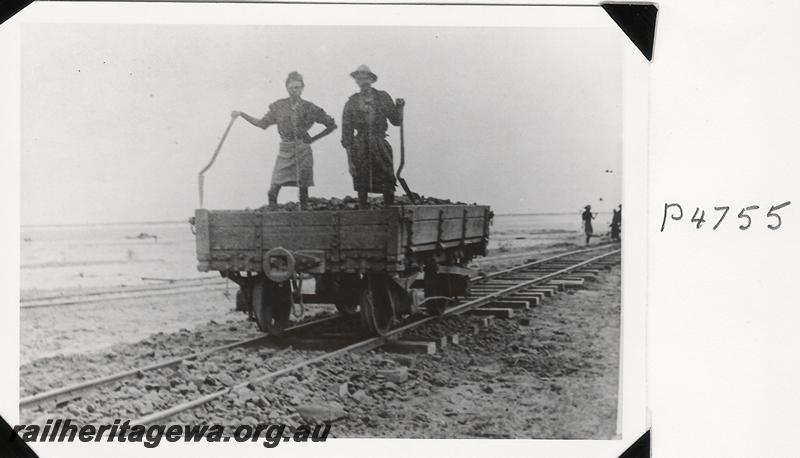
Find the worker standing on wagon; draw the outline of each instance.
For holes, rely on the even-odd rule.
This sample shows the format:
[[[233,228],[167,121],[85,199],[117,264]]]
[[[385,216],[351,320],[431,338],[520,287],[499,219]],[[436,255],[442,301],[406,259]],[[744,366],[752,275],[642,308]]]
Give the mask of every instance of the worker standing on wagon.
[[[342,144],[347,151],[349,167],[354,187],[358,194],[360,208],[368,208],[368,193],[383,193],[384,205],[393,205],[396,182],[394,171],[392,148],[386,139],[388,125],[387,121],[398,127],[402,121],[402,109],[405,103],[403,99],[394,100],[387,92],[373,88],[372,84],[378,79],[367,65],[362,65],[350,74],[355,80],[361,90],[349,98],[345,105],[342,120]]]
[[[238,110],[232,113],[233,117],[240,116],[255,126],[265,129],[276,123],[281,142],[272,175],[271,184],[268,194],[270,209],[276,209],[279,192],[282,186],[297,186],[299,190],[299,200],[301,209],[307,208],[308,188],[314,185],[312,151],[310,145],[317,140],[329,134],[337,127],[335,121],[321,108],[312,103],[301,98],[304,87],[303,76],[297,72],[292,72],[287,76],[286,85],[289,97],[277,101],[270,105],[267,113],[260,120]],[[325,129],[313,137],[307,131],[316,123],[324,124]]]
[[[591,237],[592,237],[593,233],[592,221],[595,217],[591,210],[591,205],[586,205],[582,214],[582,219],[585,233],[586,237],[586,245],[588,245]]]

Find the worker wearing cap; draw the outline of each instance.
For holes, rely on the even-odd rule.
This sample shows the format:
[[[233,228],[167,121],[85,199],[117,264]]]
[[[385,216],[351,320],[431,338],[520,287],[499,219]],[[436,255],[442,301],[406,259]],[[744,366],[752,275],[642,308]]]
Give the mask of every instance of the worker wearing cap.
[[[287,76],[286,85],[289,97],[277,101],[270,105],[267,113],[260,120],[242,112],[234,111],[231,116],[240,116],[255,126],[265,129],[275,123],[281,140],[278,154],[272,174],[271,185],[268,195],[270,209],[276,209],[279,192],[282,186],[298,186],[300,206],[303,210],[307,207],[308,187],[314,186],[312,151],[310,145],[317,140],[327,135],[337,128],[335,121],[321,108],[312,103],[301,98],[304,85],[302,74],[292,72]],[[307,132],[316,123],[324,124],[325,129],[313,137]]]
[[[383,193],[384,205],[392,205],[394,201],[394,193],[396,182],[394,172],[392,148],[386,139],[388,123],[399,127],[402,121],[403,98],[395,100],[386,92],[372,87],[378,78],[367,65],[362,65],[350,74],[359,86],[360,91],[349,98],[345,105],[342,118],[342,144],[347,151],[350,171],[361,208],[368,208],[368,193]]]

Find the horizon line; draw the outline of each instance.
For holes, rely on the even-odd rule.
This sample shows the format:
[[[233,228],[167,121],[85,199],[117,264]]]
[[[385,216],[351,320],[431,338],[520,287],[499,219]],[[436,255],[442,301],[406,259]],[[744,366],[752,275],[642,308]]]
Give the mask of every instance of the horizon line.
[[[188,223],[188,218],[183,220],[170,220],[130,221],[75,223],[56,223],[34,224],[20,224],[19,228],[69,227],[94,226],[111,226],[134,225],[162,225],[184,223]],[[581,212],[580,211],[558,212],[529,212],[495,213],[495,216],[543,216],[566,215],[573,215]],[[608,211],[598,211],[594,213],[612,213]]]

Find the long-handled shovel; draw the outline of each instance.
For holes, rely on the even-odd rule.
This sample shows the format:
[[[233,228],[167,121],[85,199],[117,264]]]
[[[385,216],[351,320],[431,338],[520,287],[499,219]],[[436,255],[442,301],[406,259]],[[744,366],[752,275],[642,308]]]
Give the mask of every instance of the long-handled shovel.
[[[412,204],[416,204],[419,197],[416,193],[412,192],[406,182],[401,176],[401,173],[404,167],[405,163],[404,133],[404,106],[401,110],[400,137],[400,149],[401,155],[400,164],[396,172],[396,176],[409,200],[410,200]]]
[[[200,207],[198,208],[203,208],[204,192],[204,173],[213,165],[230,130],[236,118],[237,117],[232,116],[228,125],[222,136],[210,161],[199,173],[198,178],[199,200]]]

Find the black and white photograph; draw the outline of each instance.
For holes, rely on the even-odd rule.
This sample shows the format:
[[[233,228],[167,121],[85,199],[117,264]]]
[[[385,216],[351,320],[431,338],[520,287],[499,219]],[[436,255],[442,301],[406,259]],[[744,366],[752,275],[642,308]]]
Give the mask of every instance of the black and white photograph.
[[[798,142],[800,2],[693,1],[619,2],[568,0],[536,4],[515,0],[408,2],[389,0],[135,0],[131,1],[9,0],[0,2],[0,318],[0,457],[345,457],[749,458],[797,456],[798,354]]]
[[[197,433],[200,444],[181,444],[189,451],[215,441],[259,451],[292,442],[333,443],[340,439],[511,439],[616,441],[623,451],[623,410],[637,423],[644,414],[638,395],[625,398],[623,390],[643,384],[640,369],[623,370],[623,356],[638,358],[643,327],[639,276],[623,281],[623,261],[644,251],[636,229],[644,214],[639,193],[644,152],[625,144],[647,117],[628,123],[635,107],[646,106],[646,93],[629,87],[646,84],[646,60],[602,8],[447,8],[485,21],[402,21],[380,18],[427,12],[424,8],[364,7],[362,22],[342,20],[363,7],[329,5],[333,19],[292,23],[280,18],[312,13],[311,6],[262,5],[266,19],[199,22],[74,20],[22,22],[19,35],[19,319],[18,434],[36,449],[38,436],[91,434],[97,440],[140,442],[139,448],[163,448],[171,426],[179,437]],[[623,322],[640,330],[624,340]],[[449,10],[431,7],[430,12],[446,16]]]

